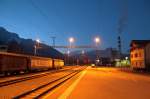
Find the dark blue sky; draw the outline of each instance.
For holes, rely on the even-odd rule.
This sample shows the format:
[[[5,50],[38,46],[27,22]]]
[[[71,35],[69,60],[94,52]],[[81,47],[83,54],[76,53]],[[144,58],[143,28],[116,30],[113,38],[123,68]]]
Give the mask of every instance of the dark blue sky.
[[[39,38],[48,44],[52,44],[51,36],[56,36],[56,45],[67,45],[68,43],[67,39],[70,37],[75,37],[76,40],[75,45],[86,45],[93,44],[93,38],[98,35],[101,39],[101,43],[100,47],[102,48],[113,47],[117,47],[117,30],[119,19],[124,12],[123,8],[127,8],[128,15],[127,16],[126,25],[123,29],[122,37],[123,45],[123,50],[125,51],[129,48],[129,44],[132,39],[150,39],[150,0],[31,0],[0,0],[0,26],[4,27],[9,31],[18,33],[21,37],[26,38],[30,38],[34,39]]]

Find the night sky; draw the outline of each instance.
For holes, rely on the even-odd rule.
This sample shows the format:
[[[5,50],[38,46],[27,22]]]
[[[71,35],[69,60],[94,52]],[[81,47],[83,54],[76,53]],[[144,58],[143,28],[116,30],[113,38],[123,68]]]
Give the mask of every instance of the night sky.
[[[56,36],[56,45],[68,45],[67,39],[70,37],[74,37],[76,40],[75,45],[85,45],[94,44],[92,39],[96,36],[100,36],[101,40],[100,48],[103,49],[109,47],[117,47],[117,38],[118,32],[117,30],[120,17],[124,17],[124,13],[126,12],[125,16],[126,16],[125,24],[122,28],[122,33],[123,51],[126,52],[129,48],[130,41],[133,39],[150,39],[150,0],[0,0],[0,26],[1,26],[12,32],[18,33],[20,37],[25,38],[29,38],[34,39],[39,38],[43,42],[48,44],[52,44],[51,36]]]

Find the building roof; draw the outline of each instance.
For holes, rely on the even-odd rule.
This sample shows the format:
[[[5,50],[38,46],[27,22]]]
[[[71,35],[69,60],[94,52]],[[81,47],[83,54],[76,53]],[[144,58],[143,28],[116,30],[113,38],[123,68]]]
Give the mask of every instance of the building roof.
[[[132,46],[134,44],[144,46],[148,44],[149,42],[150,44],[150,40],[132,40],[130,46]]]
[[[136,48],[142,48],[146,47],[147,44],[150,44],[150,40],[132,40],[130,45],[131,49],[132,50]]]

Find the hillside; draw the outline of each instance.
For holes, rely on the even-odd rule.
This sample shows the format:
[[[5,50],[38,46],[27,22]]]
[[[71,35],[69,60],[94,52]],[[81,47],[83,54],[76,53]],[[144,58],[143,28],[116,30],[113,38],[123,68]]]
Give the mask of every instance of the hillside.
[[[6,30],[5,28],[1,27],[0,28],[0,45],[6,45],[8,46],[8,50],[9,52],[18,53],[32,55],[34,55],[34,45],[37,43],[34,40],[30,39],[26,39],[20,38],[18,34],[17,33],[13,33]],[[37,55],[40,56],[46,57],[57,58],[61,58],[61,59],[63,58],[63,54],[58,51],[55,49],[45,44],[41,43],[40,43],[39,47],[41,48],[37,49]]]

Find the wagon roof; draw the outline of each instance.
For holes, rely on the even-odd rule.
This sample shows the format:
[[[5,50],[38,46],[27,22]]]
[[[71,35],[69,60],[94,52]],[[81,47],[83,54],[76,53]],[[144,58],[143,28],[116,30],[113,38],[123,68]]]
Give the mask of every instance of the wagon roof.
[[[34,56],[22,54],[11,53],[5,52],[0,52],[0,55],[4,55],[17,56],[23,57],[36,58],[46,58],[44,59],[48,58],[46,59],[52,59],[48,57],[44,57]]]

